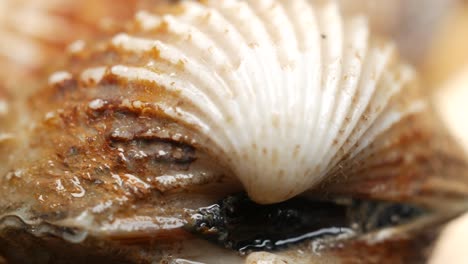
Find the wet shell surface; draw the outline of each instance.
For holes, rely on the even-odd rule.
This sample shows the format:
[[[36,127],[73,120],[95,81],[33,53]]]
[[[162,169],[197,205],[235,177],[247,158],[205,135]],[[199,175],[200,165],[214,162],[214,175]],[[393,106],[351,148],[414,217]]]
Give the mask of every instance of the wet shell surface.
[[[224,254],[226,261],[238,262],[243,257],[200,240],[194,226],[212,224],[219,211],[250,199],[262,205],[246,202],[254,213],[246,218],[257,219],[263,229],[262,211],[275,227],[268,210],[285,205],[269,205],[305,194],[285,203],[301,214],[325,224],[327,228],[315,232],[331,232],[332,246],[321,247],[321,241],[283,251],[286,260],[303,262],[345,260],[360,264],[363,255],[376,253],[376,259],[394,263],[423,259],[422,247],[427,247],[439,225],[468,208],[468,168],[463,155],[436,117],[413,69],[400,60],[392,43],[373,37],[363,16],[343,16],[336,1],[278,0],[210,0],[206,1],[182,1],[178,4],[150,7],[136,14],[135,20],[120,26],[122,33],[92,33],[95,39],[76,42],[68,48],[65,63],[46,80],[47,85],[32,96],[10,103],[10,93],[0,89],[0,123],[0,193],[0,253],[20,263],[28,255],[67,258],[69,253],[82,262],[89,255],[129,262],[152,262],[178,257],[210,262],[198,247]],[[376,222],[382,214],[386,223],[356,231],[347,221],[349,208]],[[399,221],[387,223],[387,214],[401,209],[406,218],[424,216],[402,228]],[[321,212],[329,213],[345,228],[335,229],[319,217]],[[259,259],[284,259],[265,253],[255,253],[246,259],[253,263]],[[222,222],[202,235],[220,232]],[[358,238],[344,242],[338,239],[339,234]],[[245,190],[249,198],[233,195]],[[376,220],[367,216],[376,213]]]

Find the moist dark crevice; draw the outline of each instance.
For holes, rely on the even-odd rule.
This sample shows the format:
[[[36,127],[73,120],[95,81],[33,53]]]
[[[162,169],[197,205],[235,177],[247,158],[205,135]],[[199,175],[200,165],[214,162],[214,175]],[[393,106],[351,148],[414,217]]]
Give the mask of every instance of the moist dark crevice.
[[[193,221],[189,222],[187,229],[199,236],[225,247],[244,253],[263,250],[272,251],[282,249],[298,243],[319,238],[334,237],[345,234],[352,236],[356,236],[380,229],[403,224],[415,219],[427,213],[424,209],[409,204],[391,203],[387,202],[349,199],[345,201],[322,201],[299,197],[281,203],[270,205],[259,205],[250,200],[246,194],[242,193],[229,196],[219,202],[208,207],[200,208],[192,217]]]

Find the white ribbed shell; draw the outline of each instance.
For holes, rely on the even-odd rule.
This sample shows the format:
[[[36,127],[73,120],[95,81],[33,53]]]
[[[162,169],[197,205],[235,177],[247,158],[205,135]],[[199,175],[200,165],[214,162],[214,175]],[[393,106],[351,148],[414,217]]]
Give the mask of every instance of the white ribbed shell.
[[[419,101],[402,106],[389,104],[391,98],[404,96],[405,83],[414,77],[411,69],[394,62],[393,45],[370,41],[367,22],[363,17],[344,18],[334,2],[322,5],[306,0],[253,0],[249,1],[213,0],[200,3],[188,1],[182,3],[183,9],[178,14],[159,16],[144,11],[138,14],[137,21],[143,32],[155,31],[153,39],[121,34],[117,35],[112,42],[115,46],[130,52],[139,53],[157,50],[159,57],[144,67],[117,65],[110,69],[112,74],[132,80],[148,80],[170,91],[179,91],[181,103],[176,106],[159,104],[167,114],[194,127],[212,143],[208,148],[241,180],[251,197],[258,202],[269,203],[285,200],[317,185],[344,157],[351,158],[369,145],[380,134],[408,114],[423,110],[425,104]],[[86,73],[99,79],[104,69]]]

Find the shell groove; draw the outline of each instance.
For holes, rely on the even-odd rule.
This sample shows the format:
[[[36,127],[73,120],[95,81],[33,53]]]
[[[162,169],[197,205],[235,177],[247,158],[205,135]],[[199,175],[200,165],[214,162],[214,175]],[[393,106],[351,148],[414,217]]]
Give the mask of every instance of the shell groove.
[[[361,163],[401,139],[405,132],[415,134],[415,130],[430,131],[433,127],[432,121],[418,123],[421,127],[409,127],[409,131],[397,127],[412,118],[431,111],[418,85],[412,68],[399,62],[392,43],[371,39],[367,20],[361,16],[351,17],[343,16],[335,2],[265,0],[253,1],[224,0],[220,1],[183,1],[174,9],[162,15],[149,11],[139,11],[131,30],[72,55],[76,61],[82,60],[84,64],[74,63],[69,72],[62,72],[50,79],[52,84],[78,78],[82,85],[92,87],[104,85],[111,77],[129,83],[143,83],[154,100],[142,102],[152,105],[168,117],[196,132],[198,144],[225,168],[225,173],[238,177],[253,200],[262,203],[279,202],[319,186],[344,173],[346,178],[361,177],[358,173],[369,173]],[[101,99],[90,101],[89,107],[95,110],[106,103]]]

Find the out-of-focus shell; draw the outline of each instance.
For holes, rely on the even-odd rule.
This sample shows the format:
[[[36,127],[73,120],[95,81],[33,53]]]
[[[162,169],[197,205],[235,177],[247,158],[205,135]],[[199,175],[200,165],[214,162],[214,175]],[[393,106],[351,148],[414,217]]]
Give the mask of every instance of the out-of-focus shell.
[[[462,68],[468,64],[468,51],[466,48],[468,44],[468,36],[466,33],[466,29],[468,26],[468,3],[465,1],[459,1],[459,3],[453,11],[452,11],[450,16],[446,17],[440,25],[434,29],[433,38],[431,42],[430,49],[425,59],[425,63],[424,67],[423,76],[428,84],[433,88],[439,89],[456,74],[463,70]]]
[[[427,51],[435,37],[433,28],[437,28],[450,13],[455,6],[458,0],[448,0],[444,1],[436,0],[397,0],[381,2],[370,0],[338,0],[346,13],[361,12],[366,14],[369,18],[371,28],[379,34],[388,36],[396,42],[399,49],[404,58],[414,64],[418,64],[424,61]],[[420,45],[413,45],[417,43]]]
[[[20,0],[5,0],[0,2],[0,81],[5,84],[9,90],[14,90],[15,95],[29,92],[38,88],[38,78],[62,61],[62,55],[67,46],[71,49],[77,49],[82,48],[87,38],[100,36],[105,30],[109,31],[119,23],[131,18],[135,12],[138,1],[87,1],[54,0],[48,1]]]
[[[468,136],[467,138],[468,125],[465,121],[465,114],[468,110],[468,106],[466,104],[466,98],[468,98],[468,60],[465,67],[461,67],[452,77],[437,89],[434,93],[434,100],[438,111],[444,118],[444,120],[450,130],[459,143],[464,149],[467,154],[468,152]]]

